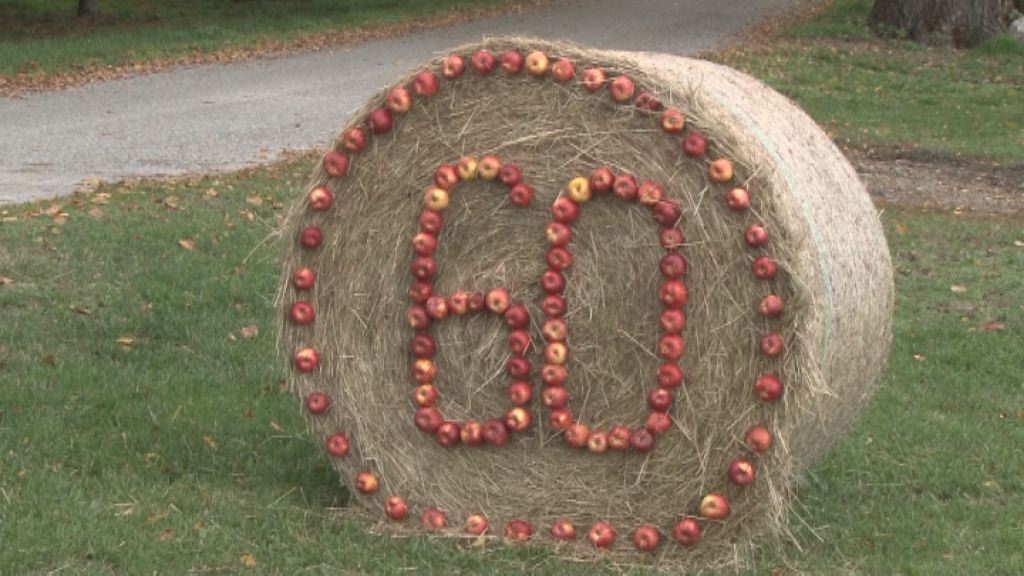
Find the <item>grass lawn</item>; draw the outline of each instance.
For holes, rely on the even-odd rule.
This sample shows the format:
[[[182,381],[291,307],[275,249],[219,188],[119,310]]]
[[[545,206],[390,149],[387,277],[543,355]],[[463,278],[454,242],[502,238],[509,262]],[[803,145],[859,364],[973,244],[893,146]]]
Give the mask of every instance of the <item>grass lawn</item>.
[[[312,35],[325,34],[371,25],[390,24],[429,17],[454,10],[491,7],[508,3],[504,0],[180,0],[172,2],[156,0],[98,0],[99,16],[89,19],[76,18],[74,0],[0,0],[0,76],[34,72],[53,73],[88,66],[123,65],[157,59],[185,57],[194,54],[255,47],[275,43],[285,43]]]
[[[807,22],[787,29],[777,41],[748,47],[717,57],[724,63],[747,71],[795,100],[840,140],[851,145],[873,147],[897,147],[934,153],[982,157],[1006,163],[1024,163],[1024,44],[1005,37],[996,37],[975,50],[959,52],[940,48],[928,48],[900,40],[880,41],[872,36],[865,23],[873,0],[835,0],[821,14]]]
[[[190,183],[108,188],[55,210],[40,204],[12,208],[0,228],[0,504],[0,573],[70,569],[74,572],[123,573],[234,570],[252,562],[265,571],[370,571],[432,573],[592,573],[608,567],[564,562],[542,550],[493,546],[482,552],[467,544],[370,535],[335,511],[345,506],[347,495],[306,436],[296,401],[281,387],[286,363],[274,355],[273,300],[282,245],[274,233],[282,206],[297,194],[312,164],[307,160],[246,175],[223,176]],[[842,568],[871,573],[1021,573],[1024,569],[1020,538],[1024,525],[1024,385],[1024,284],[1024,242],[1019,221],[963,220],[948,215],[890,211],[884,217],[897,267],[896,342],[887,379],[854,433],[810,474],[796,526],[805,551],[762,557],[762,568],[787,564],[817,573]]]

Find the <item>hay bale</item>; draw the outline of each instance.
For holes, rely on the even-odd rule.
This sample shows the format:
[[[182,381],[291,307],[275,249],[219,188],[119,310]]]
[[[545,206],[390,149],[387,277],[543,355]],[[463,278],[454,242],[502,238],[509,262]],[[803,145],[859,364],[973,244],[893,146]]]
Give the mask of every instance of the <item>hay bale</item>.
[[[298,239],[309,226],[323,230],[323,244],[311,250],[294,241],[285,259],[280,299],[285,311],[298,300],[309,301],[317,315],[310,325],[283,322],[280,348],[290,357],[303,347],[317,350],[321,362],[308,372],[293,368],[290,381],[303,403],[311,433],[321,444],[340,432],[351,442],[345,457],[327,455],[348,485],[364,470],[378,476],[381,489],[367,496],[354,490],[355,507],[388,526],[419,527],[419,513],[434,506],[446,514],[449,534],[460,534],[467,516],[482,513],[497,536],[513,518],[531,522],[535,541],[550,542],[549,529],[557,519],[569,518],[577,529],[577,544],[561,548],[575,554],[593,554],[584,536],[594,522],[607,521],[619,532],[611,553],[670,565],[720,566],[743,561],[751,545],[783,532],[795,482],[850,427],[880,378],[889,348],[893,292],[889,255],[877,215],[849,163],[809,118],[783,97],[743,74],[710,63],[665,55],[604,53],[563,44],[507,37],[453,50],[466,58],[467,71],[395,118],[393,131],[371,136],[340,178],[318,170],[308,190],[326,186],[334,201],[325,211],[298,201],[285,233]],[[683,386],[673,390],[672,426],[648,453],[610,450],[602,455],[571,447],[551,425],[540,401],[545,293],[538,282],[547,267],[545,234],[553,203],[571,179],[602,166],[662,184],[665,199],[680,206],[688,264]],[[414,236],[437,166],[492,154],[520,167],[535,196],[527,207],[512,206],[505,185],[476,179],[454,188],[437,243],[434,292],[446,295],[503,287],[530,312],[530,327],[533,398],[526,408],[533,417],[528,431],[511,434],[506,445],[444,447],[414,424],[412,329],[406,320],[413,284]],[[658,383],[661,328],[659,227],[648,208],[604,192],[585,204],[572,227],[572,266],[566,272],[570,410],[594,431],[620,424],[642,430],[648,417],[647,395]],[[437,340],[437,407],[454,422],[500,418],[511,408],[507,393],[508,331],[494,313],[447,317],[425,330]],[[473,72],[468,58],[480,49],[538,51],[575,61],[578,80],[565,83],[497,70],[484,77]],[[665,134],[658,114],[609,100],[607,89],[591,94],[579,85],[579,73],[591,67],[634,78],[638,90],[656,94],[664,106],[682,109],[688,121],[683,135]],[[630,538],[635,527],[650,523],[662,533],[662,543],[653,555],[637,556]],[[695,517],[704,532],[700,544],[687,548],[672,541],[673,528],[686,516]],[[765,372],[778,376],[785,388],[780,400],[766,403],[755,395],[755,381]],[[732,512],[720,521],[701,516],[700,501],[710,492],[726,496]],[[750,486],[734,486],[725,472],[737,458],[752,462],[758,477]],[[370,99],[340,133],[334,149],[344,151],[343,136],[385,102],[386,89]],[[744,434],[754,426],[766,426],[775,441],[763,454],[749,449]],[[411,518],[390,523],[382,512],[387,497],[403,496]],[[707,135],[708,151],[693,159],[682,152],[681,141],[692,132]],[[730,158],[736,175],[722,184],[709,179],[709,161]],[[754,278],[751,263],[764,254],[777,261],[779,273],[772,279]],[[768,293],[781,296],[785,312],[774,318],[761,315],[757,305]],[[752,224],[761,224],[771,233],[768,246],[751,248],[743,237]],[[731,210],[724,199],[735,186],[750,190],[750,209]],[[758,344],[769,333],[780,334],[785,346],[782,356],[767,357]],[[292,274],[305,266],[318,274],[313,289],[296,290]],[[318,391],[330,397],[330,409],[314,415],[306,403]],[[439,71],[440,58],[425,66]]]

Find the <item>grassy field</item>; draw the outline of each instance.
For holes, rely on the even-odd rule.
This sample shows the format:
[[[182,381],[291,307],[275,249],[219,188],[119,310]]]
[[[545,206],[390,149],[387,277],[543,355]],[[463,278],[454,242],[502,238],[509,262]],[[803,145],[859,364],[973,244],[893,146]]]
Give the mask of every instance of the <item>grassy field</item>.
[[[1007,163],[1024,163],[1024,48],[1024,43],[998,36],[975,50],[959,52],[940,48],[926,48],[907,41],[880,41],[872,36],[865,23],[873,0],[835,0],[821,15],[807,22],[787,29],[777,41],[753,45],[718,57],[725,63],[747,71],[800,103],[808,112],[842,142],[859,146],[891,148],[895,147],[932,153],[981,157]]]
[[[85,19],[76,17],[74,0],[1,0],[0,5],[0,76],[34,72],[53,73],[88,66],[124,65],[156,59],[177,58],[202,53],[249,48],[373,25],[390,24],[433,16],[453,10],[490,7],[503,4],[504,0],[215,0],[181,0],[173,2],[154,0],[99,0],[99,16]]]
[[[496,546],[484,552],[456,543],[369,535],[335,513],[348,497],[305,434],[295,401],[281,386],[286,363],[274,355],[273,302],[281,244],[274,234],[282,205],[294,197],[312,166],[305,161],[245,176],[225,176],[184,184],[109,188],[56,209],[45,203],[11,209],[0,233],[0,447],[0,573],[70,569],[75,572],[122,573],[233,570],[252,562],[266,571],[368,571],[432,573],[592,573],[607,567],[563,562],[541,550]],[[1024,387],[1021,376],[1024,341],[1024,241],[1019,222],[958,219],[948,215],[890,211],[884,217],[897,267],[896,343],[886,380],[854,434],[810,474],[796,526],[804,552],[761,558],[761,567],[790,565],[819,573],[842,568],[871,573],[1021,573],[1024,569],[1020,538],[1024,525]]]

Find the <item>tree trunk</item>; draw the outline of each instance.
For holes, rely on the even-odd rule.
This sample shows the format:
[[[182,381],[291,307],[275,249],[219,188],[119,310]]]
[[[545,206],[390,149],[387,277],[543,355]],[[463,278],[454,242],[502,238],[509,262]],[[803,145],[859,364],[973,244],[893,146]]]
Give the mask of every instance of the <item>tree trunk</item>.
[[[958,48],[967,48],[979,44],[989,37],[1007,30],[1009,23],[1013,0],[876,0],[868,18],[871,29],[880,34],[893,31],[904,33],[917,42],[929,44],[951,45]]]
[[[97,0],[78,0],[77,5],[77,16],[92,16],[96,14],[97,10],[96,4]]]

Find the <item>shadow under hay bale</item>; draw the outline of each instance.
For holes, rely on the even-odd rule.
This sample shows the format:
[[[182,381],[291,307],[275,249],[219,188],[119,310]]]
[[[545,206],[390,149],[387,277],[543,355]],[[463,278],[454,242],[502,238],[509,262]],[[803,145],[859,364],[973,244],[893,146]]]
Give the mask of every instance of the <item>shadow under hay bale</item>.
[[[352,443],[347,457],[330,459],[348,484],[364,469],[380,477],[380,490],[354,503],[382,523],[385,498],[400,494],[409,504],[410,518],[400,525],[418,526],[418,515],[429,506],[443,510],[455,535],[470,514],[484,514],[497,536],[512,518],[532,522],[535,541],[547,541],[553,521],[568,517],[576,526],[578,543],[566,549],[577,555],[592,555],[585,532],[596,521],[610,522],[619,532],[612,554],[669,565],[721,566],[744,561],[751,546],[783,533],[795,481],[851,426],[879,380],[889,349],[893,290],[888,250],[875,211],[851,167],[818,127],[788,100],[747,76],[714,64],[667,55],[607,53],[529,39],[501,38],[481,44],[496,55],[513,48],[575,60],[577,74],[590,66],[633,77],[638,87],[686,113],[687,131],[706,133],[710,148],[700,160],[681,153],[681,137],[662,133],[657,114],[612,102],[604,89],[591,95],[578,85],[496,70],[484,78],[467,67],[479,45],[454,49],[468,60],[466,73],[396,117],[392,133],[372,136],[341,179],[317,172],[309,189],[323,185],[333,192],[333,206],[321,213],[297,202],[285,233],[295,239],[309,225],[323,229],[324,245],[310,251],[295,243],[286,256],[279,300],[285,308],[298,299],[309,300],[317,314],[311,326],[282,325],[281,348],[289,357],[304,346],[318,350],[322,363],[312,373],[293,372],[291,383],[301,399],[323,390],[333,401],[328,412],[306,415],[314,439],[343,431]],[[632,451],[597,454],[571,448],[548,425],[537,371],[544,364],[540,277],[547,268],[545,231],[552,203],[572,178],[601,166],[661,183],[666,197],[681,205],[688,271],[683,386],[675,391],[671,428],[646,455]],[[490,153],[519,166],[535,194],[528,208],[511,206],[505,186],[479,179],[455,188],[438,239],[436,293],[504,288],[531,312],[532,426],[503,445],[446,448],[415,427],[408,311],[413,245],[424,196],[438,166]],[[648,410],[646,396],[657,384],[661,272],[658,228],[647,208],[604,193],[582,206],[573,228],[572,267],[567,271],[568,379],[573,414],[597,430],[620,424],[642,429]],[[450,317],[435,325],[438,407],[452,421],[499,419],[511,407],[506,392],[507,330],[493,314]],[[700,519],[704,539],[694,547],[679,546],[670,535],[683,516],[699,516],[700,500],[710,492],[727,496],[732,513],[723,520]],[[664,538],[652,556],[633,551],[631,532],[645,522],[657,526]],[[786,387],[779,402],[762,402],[754,395],[754,383],[763,372],[777,374]],[[754,461],[758,479],[744,487],[730,484],[725,471],[737,457]],[[775,443],[762,455],[745,446],[745,431],[758,424],[770,429]],[[707,161],[729,157],[737,170],[731,184],[710,182]],[[764,253],[779,262],[779,274],[769,281],[752,277],[751,262]],[[737,184],[750,190],[751,209],[737,212],[725,207],[724,195]],[[770,331],[782,335],[786,352],[772,359],[759,352],[758,340]],[[759,222],[772,234],[767,247],[753,249],[744,242],[744,230]],[[317,271],[314,289],[296,293],[290,275],[302,265]],[[780,319],[759,315],[758,302],[772,292],[786,304]],[[361,126],[368,113],[385,102],[382,90],[344,128]]]

